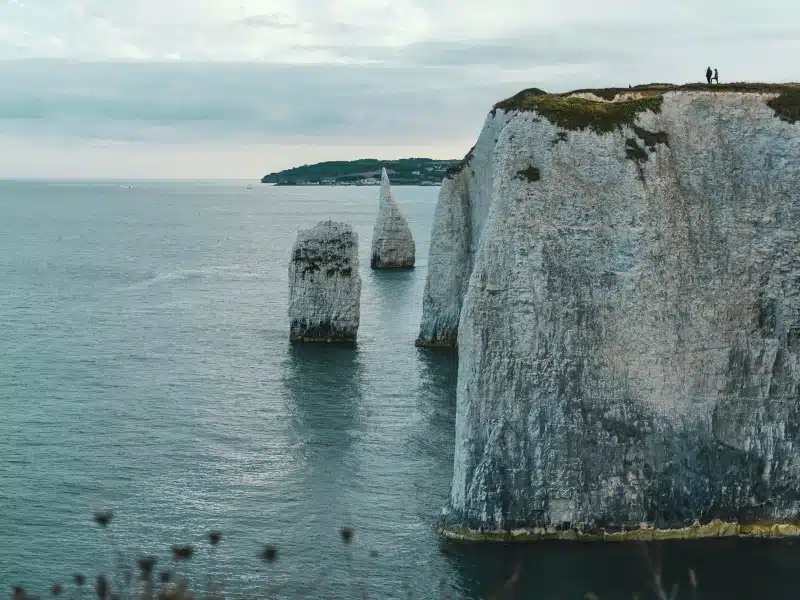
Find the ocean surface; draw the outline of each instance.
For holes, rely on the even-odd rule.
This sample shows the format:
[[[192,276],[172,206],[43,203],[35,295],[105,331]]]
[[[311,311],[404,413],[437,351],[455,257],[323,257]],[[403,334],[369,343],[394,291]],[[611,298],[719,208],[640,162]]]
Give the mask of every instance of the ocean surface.
[[[157,570],[172,569],[170,546],[191,543],[195,556],[177,568],[203,588],[209,574],[229,592],[254,594],[269,584],[279,598],[504,598],[583,599],[588,591],[600,598],[654,598],[655,573],[661,572],[667,591],[678,584],[679,598],[795,598],[800,590],[798,547],[791,542],[758,541],[609,546],[556,544],[525,546],[441,544],[433,527],[448,494],[452,467],[457,359],[452,352],[416,349],[431,225],[438,188],[395,188],[417,243],[417,269],[401,272],[370,272],[368,259],[378,188],[280,188],[235,182],[0,182],[0,598],[15,584],[45,596],[50,584],[116,570],[115,544],[129,565],[142,554],[158,555]],[[351,222],[360,237],[362,299],[359,343],[355,349],[320,346],[292,347],[288,342],[287,263],[297,231],[325,218]],[[108,509],[114,512],[110,534],[92,522],[93,512]],[[211,556],[205,534],[219,529],[224,539]],[[258,556],[266,543],[277,548],[277,561],[265,564]],[[338,532],[346,524],[357,531],[352,544],[343,545]]]

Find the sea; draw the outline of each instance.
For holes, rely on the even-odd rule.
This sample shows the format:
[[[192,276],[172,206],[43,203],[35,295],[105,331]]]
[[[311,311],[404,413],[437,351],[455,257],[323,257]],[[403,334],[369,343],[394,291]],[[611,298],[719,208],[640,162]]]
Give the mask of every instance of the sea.
[[[54,582],[73,597],[75,573],[87,578],[86,598],[96,575],[104,572],[126,589],[126,576],[137,577],[136,558],[155,555],[157,571],[188,579],[199,597],[211,589],[228,597],[314,598],[539,598],[544,599],[669,598],[797,598],[800,553],[794,543],[766,540],[644,544],[463,544],[440,541],[434,528],[449,491],[453,461],[457,358],[454,351],[416,348],[437,187],[397,187],[395,193],[417,242],[417,267],[411,271],[370,271],[370,240],[378,206],[377,187],[274,187],[237,181],[161,182],[0,181],[0,597],[20,585],[27,593],[47,597]],[[362,286],[360,340],[355,348],[320,345],[292,346],[287,339],[288,260],[297,232],[324,219],[347,221],[359,233]],[[192,547],[191,559],[177,562],[171,552],[174,545]],[[93,520],[97,511],[113,511],[106,529]],[[208,532],[220,531],[221,543],[211,547]],[[343,526],[355,532],[348,544],[340,536]],[[274,560],[264,560],[266,547],[274,549]]]

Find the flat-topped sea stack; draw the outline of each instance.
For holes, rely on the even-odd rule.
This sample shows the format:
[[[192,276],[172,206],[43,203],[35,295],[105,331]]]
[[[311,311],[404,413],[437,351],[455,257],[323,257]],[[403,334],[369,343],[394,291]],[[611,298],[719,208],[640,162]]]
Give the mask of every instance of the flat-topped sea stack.
[[[382,171],[379,204],[379,210],[374,229],[372,243],[371,268],[376,269],[410,268],[415,266],[415,244],[406,218],[401,214],[393,193],[385,167]]]
[[[356,343],[360,317],[360,301],[361,281],[359,273],[358,237],[349,224],[330,221],[322,221],[312,228],[300,231],[293,247],[289,270],[289,295],[290,341],[295,342],[323,342]]]
[[[422,336],[425,342],[457,342],[459,356],[453,489],[439,531],[452,538],[533,540],[540,539],[639,540],[728,536],[779,536],[800,534],[800,92],[799,86],[744,84],[712,86],[659,86],[553,94],[530,89],[494,106],[474,150],[443,184],[434,222]]]

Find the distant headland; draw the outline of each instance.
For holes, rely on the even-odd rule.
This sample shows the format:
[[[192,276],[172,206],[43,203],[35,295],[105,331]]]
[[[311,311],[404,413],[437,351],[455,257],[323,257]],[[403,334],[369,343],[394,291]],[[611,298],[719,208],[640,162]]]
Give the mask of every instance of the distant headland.
[[[439,186],[448,170],[458,164],[460,160],[439,160],[427,158],[407,158],[395,160],[361,159],[350,161],[331,161],[301,166],[265,175],[261,180],[262,183],[271,183],[277,185],[381,185],[381,169],[385,168],[395,185]]]

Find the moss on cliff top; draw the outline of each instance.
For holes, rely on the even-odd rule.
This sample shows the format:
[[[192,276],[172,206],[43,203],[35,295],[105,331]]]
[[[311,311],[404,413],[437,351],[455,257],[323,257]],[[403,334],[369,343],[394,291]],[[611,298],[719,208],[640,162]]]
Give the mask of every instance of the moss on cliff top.
[[[536,111],[554,124],[569,130],[590,129],[598,133],[607,133],[626,125],[633,126],[639,113],[647,111],[659,113],[664,93],[680,91],[728,92],[774,94],[779,96],[766,102],[780,119],[793,123],[800,121],[800,84],[739,83],[715,84],[696,83],[681,85],[665,83],[652,83],[624,88],[581,89],[562,94],[549,94],[537,88],[526,89],[511,97],[496,104],[492,110],[493,114],[498,108],[507,111]],[[612,102],[619,94],[637,94],[638,98]],[[609,102],[588,99],[574,96],[578,94],[592,94]]]
[[[782,91],[779,96],[768,101],[767,104],[774,110],[777,117],[788,122],[793,123],[800,121],[800,86],[793,86]]]
[[[612,101],[617,95],[634,93],[639,94],[661,94],[673,91],[737,92],[744,93],[780,93],[784,91],[799,88],[798,84],[781,84],[750,82],[734,82],[721,84],[693,83],[679,85],[668,83],[654,83],[642,84],[624,88],[618,87],[591,89],[578,89],[561,95],[584,94],[591,94]]]
[[[529,88],[519,92],[513,96],[494,105],[491,111],[494,115],[497,109],[508,110],[516,110],[530,100],[530,99],[538,96],[549,95],[548,93],[538,88]]]
[[[577,97],[553,94],[532,95],[522,99],[517,106],[517,110],[534,110],[554,124],[567,130],[590,129],[598,133],[605,133],[613,131],[625,125],[633,125],[639,113],[647,111],[659,112],[663,100],[660,94],[648,95],[642,98],[620,102],[600,102]]]

